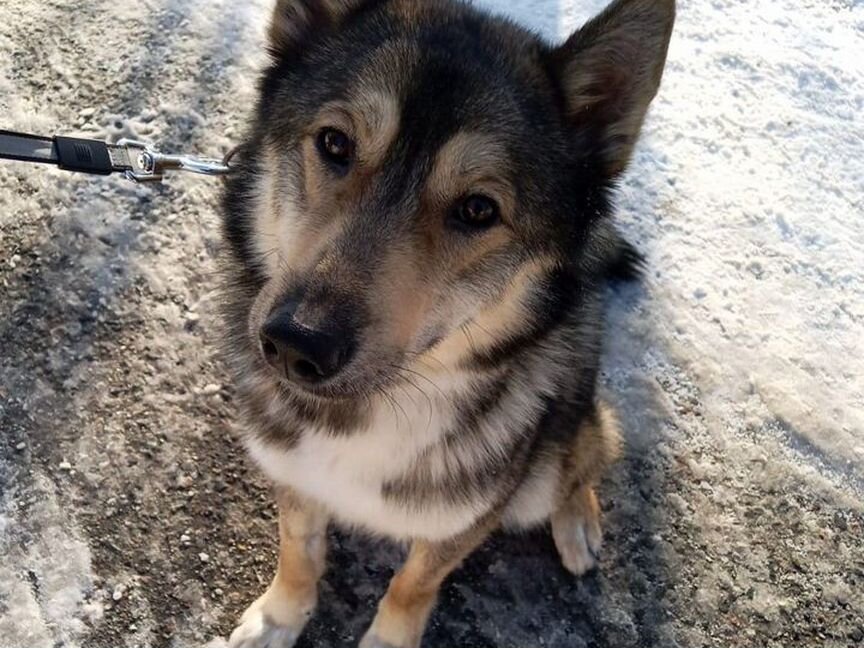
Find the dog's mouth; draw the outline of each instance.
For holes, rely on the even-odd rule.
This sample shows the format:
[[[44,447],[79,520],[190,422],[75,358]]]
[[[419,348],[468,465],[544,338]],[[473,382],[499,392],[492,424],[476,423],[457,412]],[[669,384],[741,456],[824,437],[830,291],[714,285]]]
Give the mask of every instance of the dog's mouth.
[[[364,393],[345,385],[336,384],[332,385],[324,384],[311,385],[294,382],[280,376],[276,376],[277,380],[294,396],[310,403],[345,403],[359,400],[364,397]]]
[[[398,380],[398,371],[389,371],[384,368],[362,370],[358,367],[348,366],[344,372],[332,378],[313,382],[298,380],[296,376],[275,370],[264,361],[258,366],[289,395],[309,405],[348,403],[363,401],[383,392]]]

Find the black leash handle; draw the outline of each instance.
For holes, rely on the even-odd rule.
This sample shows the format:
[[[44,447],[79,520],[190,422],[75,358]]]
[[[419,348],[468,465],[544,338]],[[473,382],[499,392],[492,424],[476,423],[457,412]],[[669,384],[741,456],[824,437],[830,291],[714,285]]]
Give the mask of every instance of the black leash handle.
[[[196,156],[162,154],[144,143],[131,140],[122,140],[115,144],[108,144],[98,140],[57,136],[49,138],[29,134],[0,130],[0,159],[57,165],[62,170],[99,175],[109,175],[113,173],[122,173],[128,178],[137,182],[161,181],[166,170],[178,170],[207,175],[223,175],[229,172],[228,158],[221,160]]]
[[[100,141],[95,140],[58,136],[47,138],[34,135],[0,130],[0,157],[20,161],[54,164],[63,170],[101,175],[107,175],[131,167],[117,148]]]

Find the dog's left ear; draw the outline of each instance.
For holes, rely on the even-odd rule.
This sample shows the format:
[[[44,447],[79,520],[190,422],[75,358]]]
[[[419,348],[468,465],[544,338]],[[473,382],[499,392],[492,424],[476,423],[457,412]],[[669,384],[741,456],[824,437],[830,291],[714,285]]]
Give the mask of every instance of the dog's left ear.
[[[314,34],[336,26],[363,3],[363,0],[277,0],[270,24],[268,36],[268,49],[274,57],[293,55],[300,51]]]
[[[639,133],[648,107],[660,84],[675,16],[675,0],[615,0],[610,6],[551,53],[552,68],[558,77],[566,102],[568,117],[574,126],[593,130],[598,137],[606,175],[614,178],[626,168]]]

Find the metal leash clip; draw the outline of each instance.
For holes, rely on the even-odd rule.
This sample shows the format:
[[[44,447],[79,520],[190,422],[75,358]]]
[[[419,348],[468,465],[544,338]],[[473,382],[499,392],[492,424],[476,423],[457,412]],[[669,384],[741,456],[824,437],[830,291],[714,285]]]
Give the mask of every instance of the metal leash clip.
[[[231,170],[225,160],[189,155],[169,155],[158,152],[145,143],[135,140],[121,138],[111,150],[112,159],[116,167],[126,167],[124,173],[127,178],[136,182],[158,182],[163,179],[165,171],[182,171],[211,176],[225,175]],[[115,152],[122,155],[119,151],[124,151],[129,160],[113,160]]]

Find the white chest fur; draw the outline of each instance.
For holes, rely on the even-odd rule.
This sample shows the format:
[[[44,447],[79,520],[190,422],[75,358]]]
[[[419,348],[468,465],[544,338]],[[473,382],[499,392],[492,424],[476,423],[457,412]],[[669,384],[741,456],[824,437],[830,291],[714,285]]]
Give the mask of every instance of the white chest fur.
[[[336,435],[313,428],[305,430],[298,444],[289,450],[265,442],[254,436],[249,436],[246,443],[252,457],[274,482],[288,486],[324,505],[341,522],[355,525],[395,538],[425,538],[431,540],[447,538],[469,527],[489,506],[488,502],[478,501],[465,504],[442,503],[425,506],[420,510],[387,499],[382,493],[382,486],[388,481],[399,477],[409,471],[424,450],[441,439],[452,425],[453,415],[445,397],[437,396],[428,400],[419,393],[406,392],[393,407],[386,403],[378,407],[368,430],[345,435]],[[460,386],[450,384],[442,387],[453,389]]]

